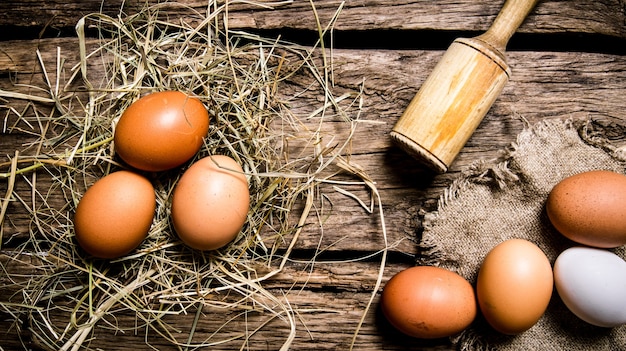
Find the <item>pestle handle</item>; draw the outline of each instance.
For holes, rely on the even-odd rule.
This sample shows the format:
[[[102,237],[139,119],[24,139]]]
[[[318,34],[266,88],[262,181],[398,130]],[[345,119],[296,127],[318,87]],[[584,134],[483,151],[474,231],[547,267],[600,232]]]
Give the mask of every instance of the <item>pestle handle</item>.
[[[505,50],[508,42],[512,36],[523,22],[539,0],[506,0],[506,1],[490,28],[483,34],[476,38],[479,39],[487,43],[503,53]]]

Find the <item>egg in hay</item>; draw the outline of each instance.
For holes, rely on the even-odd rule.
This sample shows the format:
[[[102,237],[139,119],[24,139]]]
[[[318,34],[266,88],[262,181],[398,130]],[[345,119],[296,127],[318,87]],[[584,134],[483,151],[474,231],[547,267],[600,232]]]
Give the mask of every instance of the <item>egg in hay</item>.
[[[222,155],[213,155],[198,160],[185,171],[179,180],[173,192],[171,208],[171,217],[173,226],[180,239],[189,247],[200,250],[214,250],[224,246],[235,239],[246,221],[250,203],[248,183],[241,166],[232,158]]]
[[[181,165],[191,159],[201,147],[209,127],[209,114],[199,99],[187,95],[179,91],[163,91],[146,95],[134,102],[124,111],[115,128],[114,139],[114,145],[117,155],[130,166],[140,170],[156,172],[171,169]]]
[[[150,181],[144,177],[133,172],[122,170],[107,175],[96,182],[87,190],[79,202],[74,215],[74,226],[76,239],[81,247],[88,253],[99,258],[112,259],[126,255],[138,246],[147,236],[152,223],[156,206],[156,197],[154,189]]]
[[[431,266],[415,266],[402,271],[393,276],[386,284],[383,290],[381,298],[381,309],[388,321],[397,329],[410,336],[428,339],[447,337],[458,333],[467,328],[475,319],[477,312],[474,290],[470,283],[461,276],[454,272],[443,268]]]
[[[559,182],[551,191],[546,202],[546,212],[553,226],[563,235],[571,240],[585,245],[602,248],[613,248],[626,244],[626,176],[615,172],[604,170],[595,170],[581,173],[568,177]]]

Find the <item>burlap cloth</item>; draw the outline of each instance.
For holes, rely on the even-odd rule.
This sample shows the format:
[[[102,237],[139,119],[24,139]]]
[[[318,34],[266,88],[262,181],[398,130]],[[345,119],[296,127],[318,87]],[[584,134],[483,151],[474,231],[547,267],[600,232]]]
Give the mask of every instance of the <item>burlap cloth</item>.
[[[626,162],[626,146],[619,147],[619,142],[623,143],[626,127],[613,124],[601,126],[591,121],[580,122],[549,120],[531,126],[527,124],[510,149],[504,150],[501,158],[492,162],[480,162],[470,167],[451,186],[441,198],[437,212],[425,214],[418,264],[441,266],[457,272],[475,285],[480,263],[491,248],[509,238],[522,238],[536,243],[553,263],[560,252],[573,244],[553,229],[545,213],[544,204],[550,189],[563,178],[586,170],[603,169],[624,173]],[[461,350],[626,350],[626,326],[609,329],[592,326],[580,320],[565,307],[554,290],[553,297],[545,314],[534,327],[516,336],[506,336],[493,331],[480,315],[471,327],[459,335],[452,338],[453,343]],[[624,246],[613,251],[624,258],[626,254]],[[623,140],[611,142],[612,137]]]

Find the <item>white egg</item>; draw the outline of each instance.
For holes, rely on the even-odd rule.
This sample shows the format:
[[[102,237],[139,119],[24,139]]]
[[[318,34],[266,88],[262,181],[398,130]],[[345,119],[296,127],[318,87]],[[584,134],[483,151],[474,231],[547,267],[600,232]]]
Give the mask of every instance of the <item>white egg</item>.
[[[590,324],[602,327],[615,327],[626,323],[626,261],[610,251],[602,249],[586,247],[573,247],[561,252],[554,265],[554,278],[556,289],[563,302],[576,316]]]

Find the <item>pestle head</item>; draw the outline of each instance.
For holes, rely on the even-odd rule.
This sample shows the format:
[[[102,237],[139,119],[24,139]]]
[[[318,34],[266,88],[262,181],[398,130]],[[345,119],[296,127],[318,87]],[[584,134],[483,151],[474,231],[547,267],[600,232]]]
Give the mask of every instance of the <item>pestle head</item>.
[[[459,38],[454,41],[431,73],[394,127],[391,133],[392,140],[409,154],[435,171],[441,173],[445,172],[478,126],[501,92],[510,76],[510,70],[502,53],[487,43],[477,38]]]

